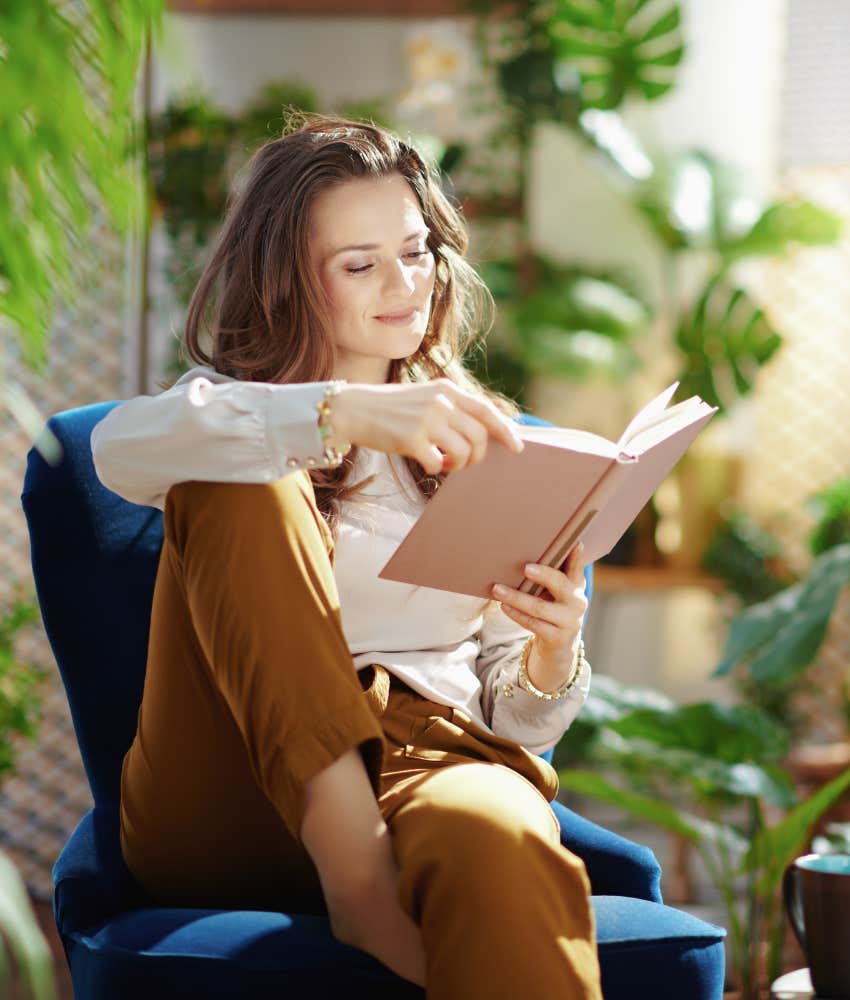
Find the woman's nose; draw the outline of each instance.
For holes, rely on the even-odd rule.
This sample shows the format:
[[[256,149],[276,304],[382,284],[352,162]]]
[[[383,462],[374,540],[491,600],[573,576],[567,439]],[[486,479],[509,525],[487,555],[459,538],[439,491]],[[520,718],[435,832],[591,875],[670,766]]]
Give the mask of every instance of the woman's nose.
[[[410,292],[414,292],[415,286],[414,269],[402,261],[396,261],[390,264],[385,282],[388,287],[393,288],[399,286]]]

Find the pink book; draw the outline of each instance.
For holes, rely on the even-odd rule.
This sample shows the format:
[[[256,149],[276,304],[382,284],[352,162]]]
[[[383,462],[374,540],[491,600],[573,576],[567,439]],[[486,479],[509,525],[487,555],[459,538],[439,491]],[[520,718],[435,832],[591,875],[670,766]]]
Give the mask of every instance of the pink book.
[[[596,434],[568,428],[519,425],[517,429],[526,446],[518,455],[491,436],[483,462],[450,474],[381,571],[379,578],[490,599],[492,583],[501,582],[534,595],[542,588],[524,577],[525,563],[536,562],[562,568],[573,546],[580,540],[585,544],[584,560],[591,563],[609,552],[717,409],[695,396],[673,406],[668,405],[679,383],[672,384],[638,413],[616,443]]]

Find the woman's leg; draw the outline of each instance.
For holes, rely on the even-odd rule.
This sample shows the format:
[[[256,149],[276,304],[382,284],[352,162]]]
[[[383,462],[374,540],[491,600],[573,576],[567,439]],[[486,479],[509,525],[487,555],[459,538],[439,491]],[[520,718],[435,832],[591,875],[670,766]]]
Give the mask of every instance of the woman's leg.
[[[373,797],[378,788],[384,744],[381,725],[365,699],[343,634],[332,566],[332,538],[317,509],[309,476],[297,473],[269,485],[188,482],[174,487],[168,494],[165,511],[165,536],[154,596],[146,677],[137,733],[122,770],[122,844],[130,869],[163,902],[196,900],[266,905],[275,892],[291,893],[277,905],[300,905],[317,887],[316,872],[300,838],[307,782],[354,749]]]
[[[590,886],[582,861],[560,846],[559,827],[546,800],[525,777],[498,763],[458,763],[432,770],[408,782],[404,795],[396,800],[390,823],[399,862],[401,903],[421,929],[426,956],[426,980],[428,1000],[546,1000],[557,996],[574,1000],[601,1000],[601,995],[593,913],[589,903]]]
[[[558,791],[557,774],[545,761],[508,739],[483,731],[464,711],[427,700],[394,679],[382,720],[387,748],[379,803],[394,840],[402,905],[420,927],[426,955],[426,979],[428,1000],[550,1000],[553,996],[581,1000],[601,1000],[594,920],[589,898],[590,886],[582,861],[560,845],[560,827],[549,803]]]

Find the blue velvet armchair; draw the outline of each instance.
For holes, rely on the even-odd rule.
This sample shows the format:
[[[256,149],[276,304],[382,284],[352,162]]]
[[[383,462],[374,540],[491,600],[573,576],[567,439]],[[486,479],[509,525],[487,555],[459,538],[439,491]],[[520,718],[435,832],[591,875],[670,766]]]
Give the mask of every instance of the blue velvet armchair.
[[[104,487],[95,476],[90,453],[90,430],[117,403],[107,402],[64,411],[48,421],[65,451],[59,465],[50,467],[35,448],[30,451],[22,496],[30,534],[33,570],[44,623],[63,680],[94,804],[72,833],[54,865],[54,915],[72,975],[76,1000],[183,1000],[188,997],[241,997],[247,1000],[358,997],[380,1000],[422,1000],[425,992],[394,975],[372,957],[334,940],[325,917],[255,910],[230,911],[157,906],[125,867],[119,845],[118,812],[121,763],[134,735],[143,687],[152,594],[162,539],[161,512],[128,503]],[[714,1000],[722,994],[725,955],[723,930],[661,903],[660,870],[651,852],[585,820],[555,801],[564,844],[584,859],[592,885],[605,1000],[638,1000],[663,997]]]

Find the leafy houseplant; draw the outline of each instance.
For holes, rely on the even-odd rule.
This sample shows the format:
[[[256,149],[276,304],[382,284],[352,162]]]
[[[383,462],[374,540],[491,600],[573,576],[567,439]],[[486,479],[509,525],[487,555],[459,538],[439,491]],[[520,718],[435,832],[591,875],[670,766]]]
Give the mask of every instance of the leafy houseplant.
[[[4,5],[0,22],[0,131],[0,328],[0,403],[35,441],[47,461],[57,461],[60,447],[26,392],[6,371],[7,344],[15,340],[26,364],[39,372],[45,365],[47,339],[57,297],[74,298],[79,234],[87,231],[96,198],[118,230],[125,231],[141,213],[134,174],[138,138],[132,113],[137,69],[150,32],[158,27],[163,0],[95,0],[83,5],[58,0],[21,0]],[[16,959],[21,988],[34,1000],[53,1000],[56,994],[50,952],[36,921],[22,881],[10,859],[0,851],[0,993],[5,996],[11,970],[6,948]],[[34,604],[19,598],[0,620],[0,778],[14,768],[15,738],[33,738],[40,701],[36,689],[41,672],[16,660],[13,647],[18,632],[38,617]]]
[[[723,707],[709,701],[676,706],[656,693],[621,689],[608,678],[596,678],[594,696],[555,753],[561,787],[612,804],[634,816],[672,832],[694,844],[726,909],[730,937],[731,971],[745,1000],[756,1000],[765,971],[771,980],[781,971],[783,917],[779,894],[783,871],[792,858],[803,852],[815,822],[850,786],[850,768],[806,800],[797,803],[790,777],[780,764],[789,747],[785,731],[754,706]],[[564,762],[582,757],[593,760],[593,768],[564,767]],[[614,784],[606,774],[611,769],[628,780]]]
[[[757,694],[775,698],[777,692],[792,691],[803,682],[805,671],[814,660],[824,643],[839,595],[850,585],[850,541],[828,549],[815,558],[806,576],[763,601],[744,609],[731,623],[723,659],[716,672],[719,677],[733,672]],[[845,671],[836,684],[817,690],[827,712],[839,709],[844,727],[844,740],[831,744],[803,744],[795,746],[787,763],[803,787],[817,787],[850,763],[850,682]],[[842,808],[846,818],[850,818],[850,797],[844,797]],[[817,526],[812,538],[822,539],[823,533]]]
[[[38,620],[37,606],[32,602],[18,596],[10,609],[0,620],[0,778],[13,772],[18,739],[34,739],[41,708],[41,698],[38,688],[48,671],[21,662],[16,656],[15,645],[20,633]],[[37,922],[24,886],[14,865],[5,853],[0,852],[0,994],[12,974],[6,950],[14,957],[26,996],[32,1000],[53,1000],[55,993],[50,950]]]
[[[473,371],[491,384],[506,372],[516,372],[516,378],[509,381],[506,388],[520,403],[524,403],[528,378],[537,375],[557,376],[578,379],[602,372],[615,379],[622,378],[640,365],[633,344],[649,322],[651,314],[647,303],[634,288],[627,275],[560,265],[536,253],[526,260],[534,269],[536,280],[530,291],[524,292],[517,261],[509,258],[483,262],[477,267],[499,306],[497,324],[486,341],[486,369],[480,370],[473,355],[466,359]]]
[[[727,532],[725,555],[718,546],[713,567],[744,557],[744,567],[757,566],[765,595],[744,605],[730,623],[722,660],[715,672],[716,678],[734,674],[750,702],[726,709],[710,702],[677,706],[657,693],[619,688],[610,678],[597,677],[593,696],[556,751],[562,787],[618,805],[630,813],[685,838],[696,846],[728,912],[733,968],[745,998],[756,998],[762,969],[761,942],[767,942],[766,973],[772,979],[781,972],[782,912],[778,900],[779,881],[786,864],[803,850],[821,818],[845,798],[850,787],[850,752],[830,758],[829,778],[811,784],[811,793],[798,802],[800,767],[789,734],[789,697],[824,642],[839,594],[850,584],[850,542],[835,545],[817,556],[805,576],[796,580],[770,561],[779,555],[775,539],[756,533],[752,524],[738,517]],[[811,538],[842,537],[825,529],[842,508],[826,503]],[[847,707],[847,678],[839,689],[825,693]],[[563,767],[567,761],[592,760],[594,770]],[[599,771],[606,769],[626,778],[626,788]],[[825,492],[832,497],[842,494],[837,488]]]
[[[56,0],[28,0],[4,5],[0,26],[0,125],[4,138],[0,152],[0,404],[36,439],[44,421],[25,391],[4,372],[7,336],[18,341],[26,363],[40,371],[46,362],[46,340],[57,297],[74,298],[79,237],[91,220],[95,195],[119,230],[125,231],[139,215],[138,187],[134,178],[137,139],[132,114],[137,68],[150,31],[158,26],[163,0],[121,0],[71,4]],[[46,457],[52,461],[58,449],[51,434],[36,440]]]
[[[850,541],[850,479],[844,478],[833,483],[826,489],[811,497],[807,505],[807,510],[816,520],[815,526],[809,537],[809,548],[816,557],[830,548]]]

